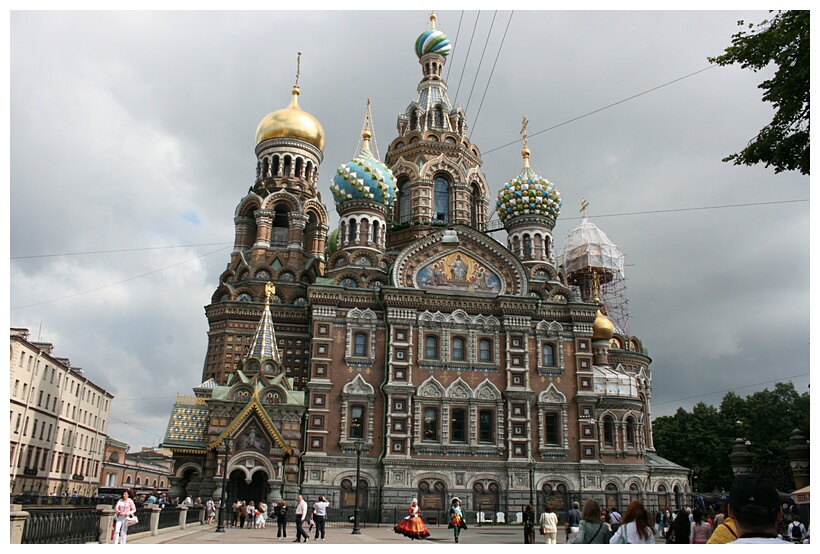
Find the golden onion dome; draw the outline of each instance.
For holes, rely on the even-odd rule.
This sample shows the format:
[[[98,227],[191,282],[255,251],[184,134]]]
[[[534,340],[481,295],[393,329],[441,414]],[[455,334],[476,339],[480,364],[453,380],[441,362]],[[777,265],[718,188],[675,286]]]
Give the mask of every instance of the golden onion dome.
[[[325,133],[322,126],[314,116],[302,110],[298,104],[299,86],[295,85],[292,92],[293,96],[289,105],[285,108],[274,111],[262,119],[257,129],[256,140],[257,145],[266,140],[276,138],[290,138],[302,140],[315,146],[322,151],[325,143]]]
[[[614,331],[614,325],[599,309],[593,324],[593,340],[604,340],[608,341],[613,337]]]

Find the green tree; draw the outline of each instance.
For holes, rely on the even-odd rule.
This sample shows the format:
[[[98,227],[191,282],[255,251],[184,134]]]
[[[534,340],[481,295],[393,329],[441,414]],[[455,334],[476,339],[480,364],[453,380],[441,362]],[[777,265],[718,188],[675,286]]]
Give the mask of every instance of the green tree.
[[[763,101],[772,102],[776,109],[773,120],[758,133],[742,151],[726,157],[723,161],[734,161],[735,165],[754,165],[763,162],[766,167],[773,166],[776,172],[798,170],[805,175],[810,174],[810,12],[806,10],[777,11],[773,18],[757,25],[749,24],[747,30],[741,31],[732,36],[732,43],[721,56],[707,58],[710,62],[723,66],[737,63],[756,72],[773,63],[778,67],[772,79],[765,80],[757,87],[764,91]],[[738,21],[739,26],[746,26],[745,21]]]
[[[731,391],[725,395],[719,408],[700,403],[694,406],[691,413],[679,407],[675,415],[656,418],[653,422],[654,444],[659,455],[685,467],[698,469],[699,491],[708,492],[717,489],[729,490],[733,476],[728,456],[737,437],[750,441],[753,469],[771,477],[782,492],[792,490],[794,486],[787,450],[792,429],[798,428],[810,437],[810,398],[808,393],[799,394],[792,383],[776,383],[773,390],[763,390],[744,398]]]

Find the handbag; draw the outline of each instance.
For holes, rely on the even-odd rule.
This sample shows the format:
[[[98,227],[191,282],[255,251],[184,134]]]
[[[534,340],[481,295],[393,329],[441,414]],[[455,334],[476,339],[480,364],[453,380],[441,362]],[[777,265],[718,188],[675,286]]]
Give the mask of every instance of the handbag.
[[[138,523],[139,521],[136,515],[130,515],[132,516],[127,516],[125,521],[127,526],[129,527],[134,525]]]
[[[544,535],[546,534],[545,527],[541,526],[540,528],[539,526],[539,531],[540,535]]]

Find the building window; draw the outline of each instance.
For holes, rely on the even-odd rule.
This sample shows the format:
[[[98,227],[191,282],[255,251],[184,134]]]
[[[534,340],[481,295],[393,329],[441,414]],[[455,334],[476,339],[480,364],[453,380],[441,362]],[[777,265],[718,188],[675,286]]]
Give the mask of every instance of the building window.
[[[552,445],[556,446],[559,445],[559,416],[555,413],[547,413],[545,416],[545,440],[547,445]]]
[[[366,356],[367,346],[367,335],[364,333],[356,333],[354,336],[354,356]]]
[[[615,446],[614,445],[614,420],[608,416],[603,419],[604,445],[611,447]]]
[[[491,352],[492,346],[492,342],[488,339],[481,339],[479,342],[479,362],[492,362],[492,356]]]
[[[438,359],[438,337],[432,335],[428,335],[425,339],[425,358],[430,359]]]
[[[479,441],[483,443],[493,443],[493,412],[488,410],[483,410],[479,412]]]
[[[451,419],[450,440],[453,442],[465,442],[465,410],[457,409],[451,412]]]
[[[555,366],[555,349],[553,345],[549,344],[544,344],[542,348],[542,358],[544,366]]]
[[[626,441],[628,446],[633,447],[635,446],[635,420],[631,417],[627,419],[626,426]]]
[[[423,440],[434,441],[438,441],[438,414],[436,409],[432,408],[424,408],[423,435]]]
[[[434,181],[434,221],[447,223],[449,216],[449,183],[444,177],[436,177]]]
[[[406,180],[399,183],[398,189],[398,220],[399,224],[405,224],[410,223],[411,211],[411,192],[409,183]]]
[[[351,408],[350,426],[349,439],[361,439],[364,435],[363,431],[364,421],[364,407],[356,405]]]
[[[353,244],[357,243],[357,224],[356,220],[350,220],[348,224],[348,243]]]
[[[464,339],[460,337],[455,337],[452,342],[452,360],[464,360],[465,358]]]
[[[523,239],[524,251],[524,256],[528,258],[532,258],[532,240],[530,235],[524,235]]]

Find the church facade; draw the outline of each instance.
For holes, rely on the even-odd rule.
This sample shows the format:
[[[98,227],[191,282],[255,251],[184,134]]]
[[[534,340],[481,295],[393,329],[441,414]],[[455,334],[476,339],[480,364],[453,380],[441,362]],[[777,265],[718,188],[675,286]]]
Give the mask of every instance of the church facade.
[[[462,108],[450,104],[442,74],[450,48],[449,38],[435,27],[435,15],[414,46],[423,72],[416,97],[398,117],[396,134],[382,163],[372,151],[368,109],[359,155],[337,169],[330,186],[340,225],[331,233],[327,210],[317,189],[325,137],[321,122],[299,107],[298,71],[290,105],[263,118],[257,130],[257,178],[236,209],[234,251],[205,312],[210,325],[202,383],[176,401],[163,445],[175,453],[171,496],[221,497],[224,477],[229,499],[277,501],[326,496],[335,507],[352,507],[358,490],[360,507],[388,516],[417,496],[423,510],[445,510],[456,495],[469,511],[518,511],[533,498],[541,508],[549,501],[559,510],[589,498],[620,507],[637,498],[652,508],[681,505],[688,490],[688,470],[657,457],[651,440],[651,360],[640,340],[613,325],[600,298],[601,285],[624,270],[619,248],[586,218],[569,233],[561,252],[556,252],[553,231],[562,206],[559,191],[530,167],[524,120],[521,173],[496,190],[485,181],[480,150],[468,138],[468,121]],[[495,207],[507,236],[503,245],[488,231],[488,212]]]

